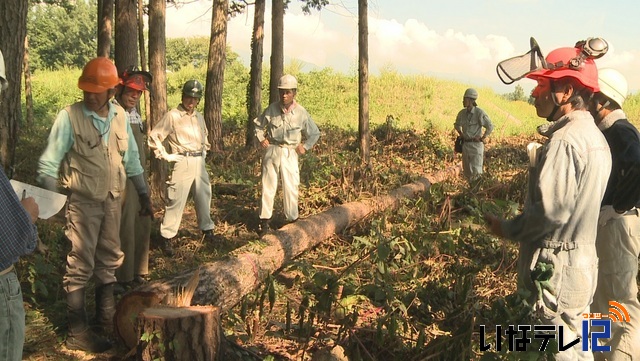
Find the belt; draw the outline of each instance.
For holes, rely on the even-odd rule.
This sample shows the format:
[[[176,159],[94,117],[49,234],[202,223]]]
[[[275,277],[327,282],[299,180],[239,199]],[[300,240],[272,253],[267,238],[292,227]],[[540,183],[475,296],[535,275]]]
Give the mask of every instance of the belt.
[[[294,149],[298,146],[296,145],[288,144],[284,142],[280,142],[272,141],[270,139],[269,143],[272,145],[274,145],[283,148],[289,148]]]
[[[179,153],[179,155],[195,157],[198,157],[203,156],[204,152],[203,151],[199,151],[195,152],[186,151],[186,152]]]
[[[2,276],[9,273],[10,271],[11,273],[14,269],[14,265],[12,263],[12,265],[5,269],[1,271],[0,272],[0,276]]]

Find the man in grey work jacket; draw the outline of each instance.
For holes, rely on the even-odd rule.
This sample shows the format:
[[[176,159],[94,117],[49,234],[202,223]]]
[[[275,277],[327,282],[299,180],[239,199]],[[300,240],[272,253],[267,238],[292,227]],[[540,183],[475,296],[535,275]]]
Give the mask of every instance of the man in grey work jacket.
[[[611,169],[611,154],[605,138],[595,125],[592,115],[588,112],[588,103],[593,93],[599,91],[597,69],[593,58],[584,56],[581,45],[557,49],[547,54],[546,63],[550,68],[538,68],[526,73],[526,77],[538,81],[532,93],[537,115],[550,121],[538,131],[548,139],[530,158],[528,193],[522,213],[510,220],[504,220],[490,214],[484,216],[493,234],[518,242],[519,246],[518,270],[518,289],[532,309],[538,324],[554,327],[562,336],[566,343],[589,337],[582,332],[583,315],[590,313],[590,305],[596,288],[598,264],[596,249],[596,237],[599,206],[604,194]],[[593,353],[582,349],[583,342],[579,342],[567,349],[554,355],[554,360],[593,360]],[[520,69],[516,67],[503,66],[509,69]]]
[[[484,142],[487,137],[491,134],[493,127],[491,122],[486,112],[477,106],[478,92],[474,89],[470,88],[465,91],[463,98],[463,104],[464,108],[457,115],[454,128],[463,139],[462,155],[463,169],[463,174],[467,180],[473,180],[479,177],[483,172]]]
[[[288,74],[281,77],[278,84],[280,100],[269,105],[260,116],[254,120],[256,137],[265,151],[262,161],[262,192],[260,212],[260,234],[266,233],[269,229],[273,211],[274,199],[277,190],[278,178],[281,178],[284,205],[283,210],[287,222],[295,222],[298,218],[298,200],[299,194],[298,189],[300,181],[298,159],[298,155],[303,155],[314,146],[320,136],[320,131],[306,110],[295,101],[297,90],[297,79],[293,76]]]
[[[600,69],[598,73],[600,92],[595,94],[591,110],[598,128],[602,131],[611,149],[613,166],[600,211],[596,244],[599,259],[598,282],[591,311],[605,315],[610,313],[610,307],[623,308],[629,313],[629,319],[611,321],[611,336],[603,345],[611,347],[611,352],[596,353],[596,357],[600,360],[618,361],[623,360],[640,360],[640,303],[638,299],[637,275],[638,271],[638,257],[640,253],[640,213],[638,208],[640,204],[640,133],[628,120],[622,109],[628,90],[627,82],[623,75],[613,69]],[[610,305],[609,301],[615,301],[622,307]]]
[[[94,352],[103,352],[111,347],[110,342],[89,327],[85,307],[85,291],[88,281],[92,278],[96,280],[95,297],[96,312],[95,319],[99,330],[108,331],[112,330],[115,305],[113,290],[116,282],[115,271],[122,263],[124,256],[121,250],[119,232],[120,227],[122,198],[127,178],[132,181],[138,195],[142,215],[151,217],[152,211],[147,185],[140,162],[136,143],[124,109],[110,102],[120,81],[115,65],[107,57],[96,57],[86,64],[78,81],[78,86],[83,92],[83,100],[60,111],[52,127],[45,150],[38,163],[38,182],[49,190],[57,190],[57,177],[62,163],[62,185],[70,193],[67,210],[67,222],[65,234],[71,243],[71,250],[67,256],[67,269],[62,283],[67,296],[69,330],[66,344],[68,348]]]

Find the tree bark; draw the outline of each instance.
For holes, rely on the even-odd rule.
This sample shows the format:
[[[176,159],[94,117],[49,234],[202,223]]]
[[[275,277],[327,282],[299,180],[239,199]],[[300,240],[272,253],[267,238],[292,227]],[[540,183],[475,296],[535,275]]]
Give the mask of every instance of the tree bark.
[[[245,147],[252,147],[256,141],[254,134],[255,127],[253,121],[261,112],[262,76],[263,47],[264,39],[264,22],[265,6],[266,0],[255,0],[253,31],[252,36],[251,49],[250,77],[247,94],[247,105],[248,117],[245,142]]]
[[[33,101],[31,81],[31,76],[29,60],[29,39],[26,35],[25,39],[24,59],[23,61],[25,89],[25,96],[26,122],[28,128],[33,124],[34,118]]]
[[[370,163],[370,140],[369,117],[369,89],[368,66],[368,21],[367,0],[358,0],[358,7],[359,25],[358,29],[359,67],[359,97],[359,139],[362,162],[365,167],[368,167]]]
[[[220,315],[219,308],[210,306],[174,307],[157,306],[148,308],[141,312],[138,317],[137,324],[138,339],[142,341],[138,344],[137,355],[137,360],[150,361],[161,358],[167,361],[177,360],[192,361],[206,361],[215,360],[220,346]]]
[[[146,53],[145,48],[144,25],[144,18],[143,1],[138,1],[138,42],[140,57],[141,70],[148,71],[149,67],[147,63]],[[150,112],[150,94],[149,90],[144,91],[145,118],[144,116],[145,128],[147,135],[150,128],[149,126]]]
[[[270,61],[270,83],[269,87],[270,91],[269,96],[269,104],[279,100],[279,94],[277,86],[278,82],[284,71],[284,0],[272,0],[272,45]]]
[[[0,49],[3,53],[8,88],[1,92],[0,113],[0,161],[10,179],[13,175],[13,169],[19,126],[22,118],[21,99],[21,77],[23,65],[25,41],[27,29],[26,25],[28,6],[28,1],[20,0],[1,0],[0,5]]]
[[[221,312],[226,312],[237,304],[247,294],[255,290],[266,277],[289,263],[298,256],[336,233],[340,233],[349,227],[376,213],[397,208],[403,199],[414,198],[427,191],[431,185],[460,172],[460,166],[456,166],[406,185],[402,186],[389,194],[366,200],[344,204],[285,226],[278,230],[262,237],[261,241],[264,246],[260,249],[254,244],[237,249],[223,259],[202,265],[198,268],[200,281],[193,296],[192,303],[203,305],[210,304],[220,307]],[[188,270],[168,279],[155,281],[140,287],[137,291],[147,292],[162,300],[175,289],[182,287],[189,282],[195,270]],[[119,302],[126,302],[127,294]]]
[[[229,0],[214,0],[212,11],[212,18],[211,33],[208,62],[205,97],[204,116],[209,132],[209,141],[211,145],[211,150],[219,152],[223,150],[224,146],[222,134],[222,96],[224,81],[224,73],[226,62],[227,17],[229,4]]]
[[[112,23],[114,8],[114,0],[99,0],[98,5],[98,22],[97,27],[98,31],[97,50],[97,56],[110,57],[111,47]]]
[[[115,7],[115,50],[114,54],[115,62],[119,74],[123,74],[124,70],[131,66],[137,66],[138,62],[137,23],[137,0],[116,0]]]
[[[160,121],[162,117],[167,111],[166,65],[166,60],[165,56],[166,46],[165,30],[166,4],[166,0],[150,0],[149,5],[149,63],[150,71],[153,77],[152,86],[153,91],[150,95],[151,102],[149,122],[152,128]],[[165,185],[165,181],[167,177],[167,167],[165,162],[152,156],[150,159],[150,175],[151,179],[150,183],[151,193],[154,197],[164,199]]]

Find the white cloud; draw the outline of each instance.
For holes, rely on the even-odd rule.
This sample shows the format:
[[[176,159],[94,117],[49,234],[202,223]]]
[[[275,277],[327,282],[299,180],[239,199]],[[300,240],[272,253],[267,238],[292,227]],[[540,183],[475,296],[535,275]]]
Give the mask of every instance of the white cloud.
[[[494,69],[499,61],[526,52],[529,44],[513,44],[506,35],[490,34],[482,36],[450,28],[439,32],[430,28],[427,24],[415,18],[404,21],[383,18],[379,12],[368,18],[369,32],[369,64],[371,73],[375,73],[381,68],[391,66],[400,72],[451,78],[478,86],[489,86],[500,92],[511,92],[514,85],[504,86],[499,80]],[[342,72],[352,72],[356,69],[358,49],[357,15],[351,10],[339,7],[330,7],[307,16],[290,9],[285,17],[285,62],[296,59],[317,67],[330,67]],[[167,37],[208,36],[210,31],[211,13],[211,1],[202,1],[177,9],[167,8]],[[248,64],[250,56],[250,45],[253,17],[253,7],[249,7],[248,13],[239,15],[231,19],[228,26],[227,44]],[[634,72],[640,65],[640,53],[636,51],[616,51],[612,48],[607,55],[598,61],[598,65],[615,67],[627,76],[632,90],[640,88],[640,73]],[[270,35],[270,12],[267,8],[265,19],[264,62],[269,63]]]

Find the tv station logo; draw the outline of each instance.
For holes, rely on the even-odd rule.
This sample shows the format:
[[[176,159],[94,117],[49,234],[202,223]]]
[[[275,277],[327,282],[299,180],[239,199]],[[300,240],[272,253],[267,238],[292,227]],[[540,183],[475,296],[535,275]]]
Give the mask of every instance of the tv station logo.
[[[564,325],[508,325],[504,330],[502,325],[495,325],[495,343],[486,343],[487,331],[485,325],[480,325],[480,351],[503,351],[503,348],[511,352],[526,352],[534,340],[541,340],[538,351],[545,352],[551,340],[557,341],[558,352],[564,351],[580,343],[581,337],[571,340],[564,340]],[[582,335],[590,335],[582,340],[582,351],[588,351],[591,345],[591,351],[607,352],[611,351],[611,346],[600,345],[597,341],[611,338],[611,322],[630,322],[630,315],[623,305],[615,301],[609,301],[609,314],[593,313],[583,313],[582,328]]]

